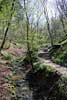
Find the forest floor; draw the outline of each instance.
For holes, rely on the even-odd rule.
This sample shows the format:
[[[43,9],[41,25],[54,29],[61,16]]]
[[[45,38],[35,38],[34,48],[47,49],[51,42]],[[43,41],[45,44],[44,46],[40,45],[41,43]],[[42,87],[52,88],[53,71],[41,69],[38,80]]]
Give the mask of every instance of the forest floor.
[[[25,99],[30,100],[31,96],[31,93],[29,89],[28,83],[25,78],[26,76],[27,71],[28,71],[24,66],[19,64],[18,66],[19,61],[21,64],[21,57],[24,57],[26,53],[25,53],[26,51],[24,47],[23,48],[19,48],[14,46],[13,48],[13,46],[8,49],[4,50],[1,51],[0,60],[0,100],[27,100]]]
[[[39,95],[40,82],[40,80],[42,85],[43,82],[44,85],[44,82],[41,81],[44,81],[45,80],[40,79],[41,75],[40,78],[39,75],[37,76],[35,73],[35,76],[37,80],[36,80],[32,78],[31,84],[35,83],[33,84],[37,86],[35,87],[36,88],[32,87],[33,90],[30,89],[29,82],[31,80],[27,80],[28,76],[30,73],[30,72],[34,75],[31,71],[31,69],[30,65],[24,66],[21,60],[21,58],[25,56],[26,55],[26,51],[25,47],[18,47],[14,45],[15,46],[10,47],[9,49],[3,50],[1,51],[0,60],[0,100],[33,100],[33,95],[36,94],[34,95],[38,94],[38,98],[40,94]],[[39,58],[41,62],[42,63],[51,67],[61,74],[66,75],[67,75],[67,68],[66,68],[63,66],[58,65],[54,63],[51,61],[47,52],[45,52],[45,56],[42,51],[38,53],[41,54],[42,52],[43,58],[42,56],[40,57]],[[50,79],[50,84],[49,84],[48,83],[46,87],[48,87],[48,84],[49,86],[49,87],[52,86],[53,82],[53,78],[51,78],[52,80],[52,84]],[[45,89],[42,87],[40,91],[42,91],[43,88],[44,90],[43,94],[44,92],[45,94]],[[55,75],[54,77],[54,81],[56,81],[55,79]],[[34,99],[37,100],[41,100],[39,99]],[[38,80],[38,76],[39,78],[39,80]],[[59,75],[58,78],[59,80]],[[48,92],[47,93],[48,95]]]

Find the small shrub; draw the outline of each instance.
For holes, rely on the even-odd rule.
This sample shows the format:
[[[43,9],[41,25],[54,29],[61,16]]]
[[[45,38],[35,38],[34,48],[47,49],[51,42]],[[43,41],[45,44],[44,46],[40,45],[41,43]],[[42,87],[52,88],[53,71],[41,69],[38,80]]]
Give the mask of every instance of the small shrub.
[[[35,63],[34,62],[34,67],[35,71],[42,70],[44,70],[44,72],[49,73],[49,72],[53,72],[54,70],[50,67],[52,66],[48,66],[39,62]]]
[[[2,53],[3,58],[6,60],[11,60],[12,59],[12,55],[7,53],[8,52],[3,52],[5,53]]]

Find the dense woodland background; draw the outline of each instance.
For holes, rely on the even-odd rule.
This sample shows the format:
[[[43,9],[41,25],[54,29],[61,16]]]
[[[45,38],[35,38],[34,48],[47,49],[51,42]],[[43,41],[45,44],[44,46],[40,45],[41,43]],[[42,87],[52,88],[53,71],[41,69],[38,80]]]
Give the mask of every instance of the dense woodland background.
[[[41,46],[43,45],[47,45],[47,44],[51,45],[55,45],[61,43],[65,38],[66,40],[66,30],[67,32],[66,25],[66,21],[67,23],[66,16],[66,8],[67,10],[66,4],[67,2],[62,0],[56,0],[55,3],[55,10],[50,11],[51,9],[49,9],[48,2],[47,0],[29,1],[31,0],[27,1],[22,1],[24,0],[17,1],[19,0],[15,1],[11,1],[11,2],[8,0],[9,1],[4,0],[6,1],[0,1],[0,6],[1,4],[0,9],[0,29],[1,33],[0,31],[1,37],[0,35],[1,41],[1,43],[3,39],[6,32],[7,35],[5,36],[7,41],[17,42],[26,43],[26,35],[28,39],[29,36],[29,41],[29,42],[33,42],[35,39],[36,44],[39,45],[41,44]],[[27,30],[29,35],[28,37],[27,34]],[[49,15],[49,10],[50,12],[50,13]],[[32,43],[29,44],[32,45]]]
[[[49,0],[0,0],[0,100],[67,100],[67,0],[53,0],[55,1]],[[58,70],[57,69],[57,65],[58,67],[59,65]]]

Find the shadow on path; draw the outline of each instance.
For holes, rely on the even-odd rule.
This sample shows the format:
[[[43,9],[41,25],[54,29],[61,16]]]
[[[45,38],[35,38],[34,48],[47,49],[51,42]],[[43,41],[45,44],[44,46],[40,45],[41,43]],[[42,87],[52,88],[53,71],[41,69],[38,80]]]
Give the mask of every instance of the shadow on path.
[[[30,90],[34,91],[33,92],[33,99],[36,100],[62,100],[63,97],[62,96],[59,92],[58,81],[60,79],[60,75],[59,75],[55,72],[49,72],[47,73],[45,69],[43,70],[39,70],[36,72],[32,72],[31,70],[27,73],[26,78],[26,79],[28,82]],[[65,100],[64,98],[63,100]]]

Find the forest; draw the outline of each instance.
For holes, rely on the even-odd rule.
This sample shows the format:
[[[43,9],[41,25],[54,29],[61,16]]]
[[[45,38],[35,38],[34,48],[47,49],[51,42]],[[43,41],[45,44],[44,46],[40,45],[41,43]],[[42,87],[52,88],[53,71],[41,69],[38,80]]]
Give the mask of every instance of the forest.
[[[67,100],[67,0],[0,0],[0,100]]]

